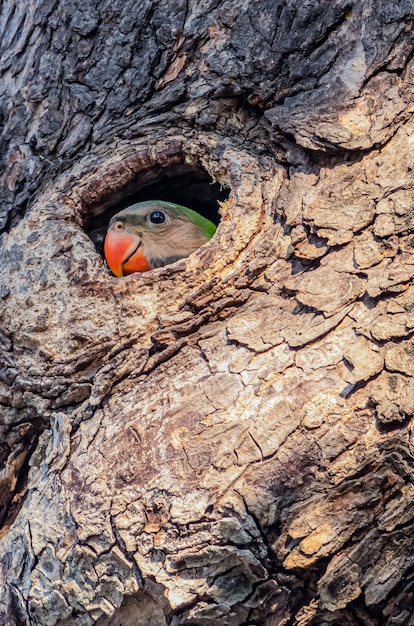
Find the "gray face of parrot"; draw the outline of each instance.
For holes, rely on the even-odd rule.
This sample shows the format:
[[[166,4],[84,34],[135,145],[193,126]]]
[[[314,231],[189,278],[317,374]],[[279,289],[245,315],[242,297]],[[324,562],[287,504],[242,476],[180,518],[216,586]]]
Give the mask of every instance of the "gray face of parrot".
[[[113,216],[110,222],[104,244],[105,257],[109,267],[115,276],[120,276],[164,266],[177,260],[188,256],[199,248],[213,236],[216,229],[215,225],[210,221],[189,208],[163,201],[148,201],[132,205]]]

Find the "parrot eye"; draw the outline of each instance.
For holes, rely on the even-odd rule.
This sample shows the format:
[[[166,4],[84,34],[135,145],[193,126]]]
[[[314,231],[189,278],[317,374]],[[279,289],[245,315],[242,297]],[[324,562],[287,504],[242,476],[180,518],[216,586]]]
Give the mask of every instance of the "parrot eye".
[[[161,211],[153,211],[150,215],[150,219],[151,223],[156,224],[160,224],[164,222],[165,220],[165,214]]]
[[[114,228],[116,228],[118,230],[122,230],[124,227],[123,223],[119,221],[114,224]]]

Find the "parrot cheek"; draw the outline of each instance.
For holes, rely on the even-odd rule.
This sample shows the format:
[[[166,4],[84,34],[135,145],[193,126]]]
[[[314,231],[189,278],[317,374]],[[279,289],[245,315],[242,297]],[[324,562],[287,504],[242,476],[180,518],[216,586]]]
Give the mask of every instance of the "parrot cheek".
[[[104,244],[104,250],[105,258],[110,269],[115,276],[120,277],[125,273],[123,269],[124,262],[128,262],[131,257],[140,245],[141,241],[139,236],[124,230],[120,231],[119,230],[110,228],[107,233]]]
[[[143,272],[152,269],[147,259],[142,251],[139,250],[131,256],[123,265],[122,268],[124,275],[128,275],[137,272]]]

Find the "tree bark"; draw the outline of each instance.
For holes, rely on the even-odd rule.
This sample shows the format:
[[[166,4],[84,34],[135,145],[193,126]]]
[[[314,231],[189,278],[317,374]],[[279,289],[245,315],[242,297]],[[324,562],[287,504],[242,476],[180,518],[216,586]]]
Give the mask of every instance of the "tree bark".
[[[413,356],[414,303],[413,138],[413,2],[321,0],[309,3],[281,0],[183,2],[179,0],[75,3],[70,0],[19,3],[8,0],[0,8],[2,163],[0,314],[1,377],[0,388],[0,623],[9,626],[320,625],[414,625],[412,570],[414,529],[412,421],[414,405]],[[185,260],[145,273],[116,279],[105,269],[101,243],[110,216],[130,202],[148,198],[171,199],[192,207],[220,222],[215,238]]]

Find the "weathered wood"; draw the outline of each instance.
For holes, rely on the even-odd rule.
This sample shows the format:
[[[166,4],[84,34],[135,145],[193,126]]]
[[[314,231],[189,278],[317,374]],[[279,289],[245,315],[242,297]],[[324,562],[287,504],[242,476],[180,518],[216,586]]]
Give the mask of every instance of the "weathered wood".
[[[413,451],[412,447],[414,290],[412,75],[413,71],[412,2],[279,1],[186,3],[178,1],[55,3],[40,0],[22,6],[8,0],[0,10],[2,152],[1,156],[0,395],[0,622],[5,625],[78,626],[248,625],[385,624],[395,626],[414,623],[411,577],[413,565]],[[214,239],[189,258],[151,272],[118,279],[106,272],[100,250],[108,217],[130,201],[156,195],[182,202],[213,217],[220,201],[220,225]]]

